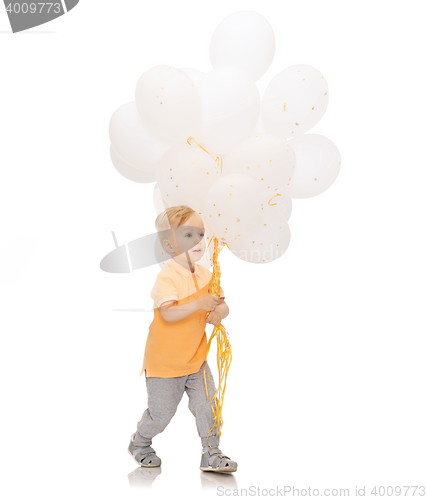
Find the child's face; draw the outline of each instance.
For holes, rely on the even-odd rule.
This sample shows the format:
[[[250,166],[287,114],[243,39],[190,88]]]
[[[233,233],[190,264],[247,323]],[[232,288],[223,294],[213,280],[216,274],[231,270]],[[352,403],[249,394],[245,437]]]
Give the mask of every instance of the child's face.
[[[204,234],[204,225],[202,220],[198,214],[193,214],[184,224],[183,226],[174,226],[175,235],[178,247],[178,251],[183,248],[189,249],[188,252],[191,262],[196,262],[201,259],[205,252],[206,246]],[[188,263],[188,261],[185,251],[175,257],[178,259]],[[195,245],[191,245],[193,241]]]

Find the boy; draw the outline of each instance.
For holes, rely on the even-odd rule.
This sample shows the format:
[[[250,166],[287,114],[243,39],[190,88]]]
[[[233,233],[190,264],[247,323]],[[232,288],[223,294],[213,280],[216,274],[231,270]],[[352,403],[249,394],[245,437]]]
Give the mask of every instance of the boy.
[[[153,437],[164,430],[172,418],[185,390],[189,398],[189,408],[195,417],[197,428],[203,447],[200,467],[201,471],[232,472],[237,471],[237,463],[222,453],[219,447],[218,426],[214,427],[207,437],[208,431],[214,426],[214,415],[212,410],[213,396],[216,391],[211,371],[205,359],[207,342],[205,328],[206,322],[216,326],[230,313],[221,287],[219,297],[209,294],[208,289],[213,275],[207,268],[196,263],[205,254],[204,224],[198,214],[189,207],[182,205],[168,208],[158,216],[155,223],[163,248],[173,258],[159,274],[151,294],[154,301],[155,315],[149,329],[141,375],[145,371],[148,400],[148,406],[137,425],[137,431],[132,435],[128,450],[138,464],[143,467],[160,467],[161,460],[151,446]],[[206,380],[210,401],[207,400],[203,369],[206,369]],[[211,312],[205,320],[206,311]],[[199,290],[195,286],[196,279]]]

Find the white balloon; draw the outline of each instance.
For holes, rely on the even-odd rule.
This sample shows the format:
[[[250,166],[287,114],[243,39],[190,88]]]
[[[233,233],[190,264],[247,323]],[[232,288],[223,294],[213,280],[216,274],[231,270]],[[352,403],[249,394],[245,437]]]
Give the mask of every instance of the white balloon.
[[[142,183],[150,183],[155,181],[155,173],[138,169],[135,168],[126,163],[118,154],[114,149],[112,145],[110,145],[110,157],[114,166],[119,173],[126,178],[132,181]]]
[[[263,122],[267,131],[285,138],[297,137],[313,127],[322,117],[327,108],[329,96],[327,83],[322,73],[313,67],[303,64],[299,64],[287,68],[274,77],[268,85],[263,96],[261,107]]]
[[[190,77],[195,85],[197,86],[202,78],[205,74],[205,73],[197,69],[193,68],[189,68],[185,67],[187,68],[179,68]]]
[[[200,137],[210,154],[217,155],[225,154],[229,150],[238,142],[248,135],[257,122],[260,110],[260,102],[259,93],[255,83],[247,75],[243,70],[230,66],[225,66],[214,70],[204,76],[199,83],[198,88],[202,105],[202,124]]]
[[[206,73],[204,73],[196,69],[192,68],[179,68],[183,71],[191,78],[193,82],[196,86],[198,85],[200,81]],[[192,136],[195,141],[202,146],[204,146],[202,139],[200,136],[200,129],[196,130],[195,130]]]
[[[340,168],[340,154],[338,149],[335,144],[326,137],[316,134],[306,134],[302,136],[288,141],[295,151],[296,157],[296,165],[295,172],[289,185],[284,191],[286,195],[292,198],[306,198],[315,196],[323,192],[331,186],[338,176]]]
[[[281,216],[285,218],[286,221],[289,221],[292,211],[292,201],[290,197],[284,196],[282,195],[277,203],[277,209]]]
[[[210,42],[210,58],[212,66],[215,69],[221,66],[230,65],[238,67],[246,72],[255,82],[265,73],[271,64],[275,51],[275,38],[273,29],[264,16],[254,11],[245,10],[233,13],[226,17],[215,29]]]
[[[159,65],[151,68],[141,75],[137,83],[135,93],[135,102],[139,113],[149,130],[157,134],[178,142],[187,140],[189,136],[194,135],[198,132],[201,120],[201,106],[196,84],[192,80],[184,71],[167,65]]]
[[[294,172],[296,162],[295,153],[289,143],[281,138],[267,133],[263,133],[258,135],[251,135],[240,142],[227,154],[223,160],[223,174],[236,173],[240,173],[248,175],[259,183],[263,192],[263,196],[267,201],[272,197],[289,183]]]
[[[134,100],[119,107],[113,114],[110,120],[109,127],[109,134],[112,146],[119,156],[128,164],[132,167],[142,170],[153,172],[159,159],[165,151],[171,147],[172,143],[150,133],[145,125],[138,112]]]
[[[281,257],[288,247],[290,242],[290,228],[285,218],[280,213],[275,210],[270,208],[263,215],[262,223],[259,228],[248,235],[242,236],[230,243],[229,247],[231,252],[240,259],[252,263],[265,263],[273,261]]]
[[[258,223],[262,214],[261,208],[262,192],[258,183],[250,177],[244,174],[230,174],[222,177],[213,184],[207,193],[204,212],[209,225],[218,239],[229,242],[235,238],[243,235]]]
[[[289,221],[292,211],[292,201],[290,197],[286,193],[282,191],[283,192],[278,192],[276,196],[271,199],[268,203],[263,203],[262,205],[263,209],[268,209],[273,213],[277,211],[286,221]],[[273,209],[268,207],[275,207]]]
[[[153,203],[157,214],[161,213],[162,212],[171,205],[168,204],[162,197],[160,190],[157,185],[157,182],[154,187],[153,194]]]
[[[221,177],[220,168],[215,161],[210,155],[196,144],[186,142],[182,145],[177,145],[168,150],[160,159],[156,172],[156,179],[163,198],[172,205],[186,205],[199,213],[203,212],[204,205],[204,201],[207,191],[214,182]]]
[[[262,120],[262,113],[260,113],[258,120],[256,124],[250,132],[249,134],[250,136],[257,135],[261,134],[266,132],[266,130]]]

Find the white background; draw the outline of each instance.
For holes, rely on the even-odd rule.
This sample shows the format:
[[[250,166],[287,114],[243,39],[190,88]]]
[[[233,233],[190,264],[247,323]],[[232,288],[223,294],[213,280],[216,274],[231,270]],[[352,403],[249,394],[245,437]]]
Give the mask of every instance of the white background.
[[[426,149],[426,38],[424,2],[364,1],[195,1],[83,0],[69,14],[30,31],[12,35],[4,8],[0,7],[0,152],[1,404],[1,465],[3,498],[138,498],[167,494],[184,498],[217,497],[216,488],[282,487],[313,488],[366,488],[366,497],[374,486],[427,485],[426,384]],[[330,103],[323,119],[311,131],[332,139],[341,152],[341,173],[331,188],[315,198],[293,200],[290,247],[280,259],[266,265],[247,264],[224,249],[220,255],[223,288],[231,311],[225,322],[234,353],[225,395],[221,450],[239,463],[233,477],[199,471],[201,449],[194,418],[184,395],[173,421],[152,443],[164,464],[155,480],[131,472],[138,468],[127,453],[128,441],[146,407],[145,379],[139,376],[152,312],[117,313],[118,308],[151,308],[150,295],[159,265],[126,276],[103,273],[98,266],[103,256],[114,248],[112,229],[121,244],[154,231],[153,184],[136,184],[117,174],[109,158],[108,122],[115,109],[132,99],[138,77],[157,63],[210,71],[209,41],[215,27],[229,13],[253,8],[265,16],[277,35],[274,63],[258,83],[261,94],[272,77],[291,64],[304,63],[321,70],[329,84]],[[208,358],[217,381],[215,346]],[[144,492],[129,484],[147,485]]]

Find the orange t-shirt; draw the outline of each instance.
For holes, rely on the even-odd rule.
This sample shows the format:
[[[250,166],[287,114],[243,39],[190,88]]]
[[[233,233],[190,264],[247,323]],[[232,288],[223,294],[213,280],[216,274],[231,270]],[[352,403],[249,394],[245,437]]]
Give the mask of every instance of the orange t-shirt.
[[[209,285],[213,275],[205,266],[195,264],[195,275],[199,289],[197,292],[191,271],[185,268],[172,258],[165,268],[159,273],[151,294],[154,301],[154,319],[150,325],[145,348],[144,362],[140,375],[146,370],[146,377],[157,377],[166,378],[177,377],[195,373],[199,370],[205,359],[207,342],[205,329],[206,323],[204,317],[208,311],[200,310],[179,321],[171,322],[165,322],[161,316],[159,308],[163,303],[172,300],[177,301],[172,306],[184,304],[208,294]],[[221,287],[219,297],[225,297]]]

